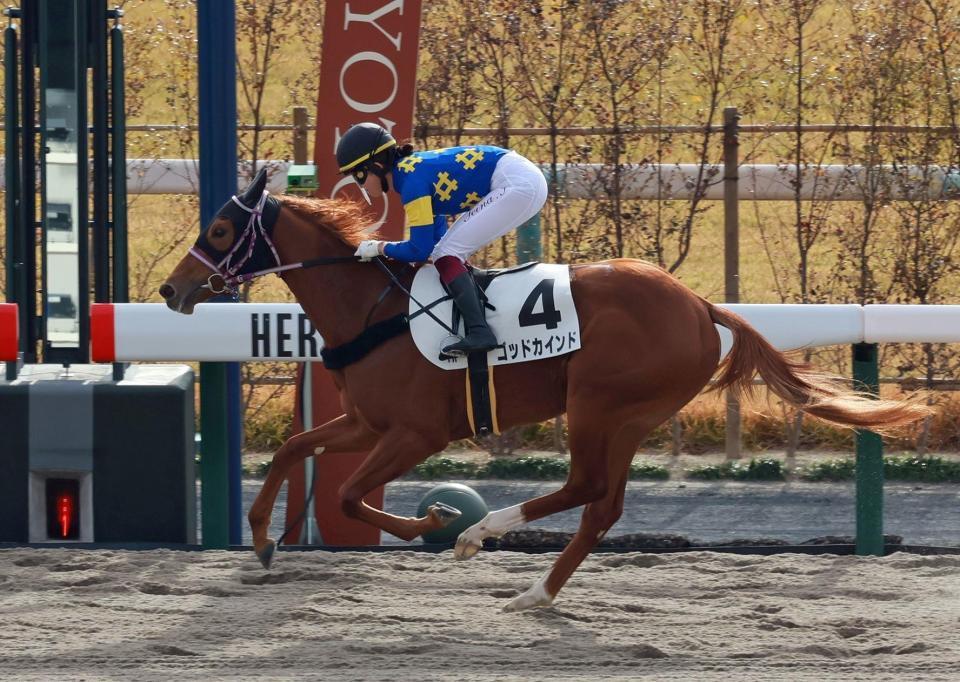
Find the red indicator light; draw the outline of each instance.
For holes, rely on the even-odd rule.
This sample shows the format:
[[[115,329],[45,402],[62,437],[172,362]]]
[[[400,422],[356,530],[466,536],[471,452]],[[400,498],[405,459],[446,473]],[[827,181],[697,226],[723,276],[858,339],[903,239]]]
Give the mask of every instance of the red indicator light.
[[[46,498],[47,538],[55,540],[74,540],[80,537],[79,501],[80,495],[80,488],[78,479],[46,479]]]
[[[68,538],[70,527],[71,526],[74,512],[74,500],[68,493],[62,493],[57,500],[57,509],[61,538]]]

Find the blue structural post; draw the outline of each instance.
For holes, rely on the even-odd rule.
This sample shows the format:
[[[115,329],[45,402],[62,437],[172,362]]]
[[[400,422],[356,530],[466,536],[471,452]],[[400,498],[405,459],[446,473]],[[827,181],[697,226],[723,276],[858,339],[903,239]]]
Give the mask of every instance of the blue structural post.
[[[200,207],[201,229],[205,228],[216,212],[236,191],[237,164],[236,109],[236,73],[235,0],[197,0],[198,30],[199,141],[200,157]],[[202,541],[206,548],[225,548],[232,542],[239,545],[241,508],[239,485],[240,456],[239,367],[238,363],[201,363],[201,425]]]

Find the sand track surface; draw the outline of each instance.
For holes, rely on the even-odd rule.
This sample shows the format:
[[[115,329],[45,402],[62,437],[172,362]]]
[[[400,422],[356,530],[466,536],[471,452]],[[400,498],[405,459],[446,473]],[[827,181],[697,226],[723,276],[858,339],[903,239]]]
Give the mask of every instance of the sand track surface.
[[[438,555],[412,552],[360,553],[282,552],[269,573],[250,554],[237,552],[116,551],[10,549],[0,551],[0,668],[5,679],[316,679],[383,680],[657,679],[817,680],[841,678],[957,680],[960,674],[960,557],[896,554],[885,558],[785,555],[758,557],[703,552],[661,555],[633,553],[592,555],[551,608],[507,614],[500,608],[546,570],[556,556],[491,551],[466,562],[455,562],[450,551]]]

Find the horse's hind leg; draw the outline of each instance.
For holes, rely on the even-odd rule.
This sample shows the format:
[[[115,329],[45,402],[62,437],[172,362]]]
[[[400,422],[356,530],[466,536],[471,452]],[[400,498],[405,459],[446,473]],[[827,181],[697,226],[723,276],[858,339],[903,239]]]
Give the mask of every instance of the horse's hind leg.
[[[656,424],[628,424],[612,438],[607,453],[608,486],[606,495],[600,500],[587,504],[583,513],[579,529],[552,567],[527,591],[512,600],[503,609],[507,611],[516,611],[541,606],[549,606],[563,586],[585,558],[621,516],[625,489],[632,459],[641,440]]]
[[[571,457],[568,478],[560,489],[518,505],[490,512],[484,519],[463,531],[458,538],[454,552],[455,558],[464,559],[472,557],[481,549],[484,539],[500,536],[532,521],[604,498],[608,491],[607,459],[605,455],[609,447],[608,436],[617,432],[617,427],[594,424],[594,411],[587,419],[579,416],[586,413],[572,408],[569,413],[569,433]]]

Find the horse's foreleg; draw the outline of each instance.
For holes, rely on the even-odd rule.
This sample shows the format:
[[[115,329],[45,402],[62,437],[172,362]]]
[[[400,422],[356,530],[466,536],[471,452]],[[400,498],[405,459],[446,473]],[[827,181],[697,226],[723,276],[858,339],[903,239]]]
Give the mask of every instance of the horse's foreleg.
[[[638,445],[652,427],[641,427],[632,425],[624,428],[610,439],[610,446],[605,454],[608,466],[607,493],[603,498],[586,506],[577,532],[551,568],[525,592],[512,600],[503,608],[507,611],[516,611],[550,604],[576,569],[622,515],[625,488],[629,475],[629,467]]]
[[[428,532],[445,526],[458,516],[441,507],[431,507],[427,516],[420,518],[401,517],[390,514],[366,504],[363,499],[369,492],[401,476],[431,454],[443,448],[443,443],[428,443],[418,434],[411,432],[388,432],[383,436],[358,469],[342,486],[339,492],[342,511],[347,517],[359,519],[399,538],[408,541]]]
[[[274,455],[268,474],[248,514],[253,537],[254,548],[265,567],[269,566],[275,544],[267,536],[273,508],[277,495],[292,466],[310,456],[322,453],[345,452],[368,449],[373,446],[378,437],[351,414],[345,414],[309,431],[298,434],[288,439]]]
[[[623,471],[621,480],[613,484],[606,497],[601,500],[586,505],[578,530],[552,567],[525,592],[504,605],[504,611],[516,611],[541,606],[549,606],[571,575],[620,517],[623,507],[623,500],[627,478],[627,471]]]

